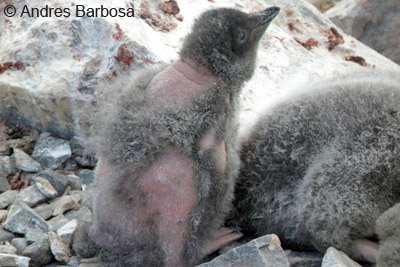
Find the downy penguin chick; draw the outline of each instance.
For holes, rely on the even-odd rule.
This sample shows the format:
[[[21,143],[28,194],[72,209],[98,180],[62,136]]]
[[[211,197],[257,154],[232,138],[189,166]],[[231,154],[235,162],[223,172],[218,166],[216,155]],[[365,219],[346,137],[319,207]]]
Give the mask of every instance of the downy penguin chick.
[[[343,251],[357,260],[375,262],[378,254],[378,244],[368,239],[376,236],[375,221],[384,212],[400,200],[400,74],[374,70],[362,72],[353,71],[331,79],[308,85],[297,93],[278,103],[264,114],[243,144],[241,151],[242,166],[235,191],[235,217],[244,230],[257,235],[272,233],[278,234],[284,246],[294,249],[316,249],[322,252],[331,246]]]
[[[271,7],[260,12],[248,14],[232,9],[223,8],[207,11],[201,15],[184,41],[180,54],[180,59],[158,72],[148,71],[123,90],[117,101],[105,107],[95,126],[96,131],[92,139],[99,160],[95,173],[97,186],[94,199],[94,220],[89,234],[94,243],[99,247],[101,260],[109,266],[190,266],[199,262],[205,255],[214,251],[228,242],[238,238],[242,235],[226,228],[219,229],[231,204],[235,179],[238,173],[239,159],[236,142],[236,123],[234,116],[237,104],[237,98],[243,83],[251,77],[254,70],[258,43],[273,18],[277,15],[279,8]]]

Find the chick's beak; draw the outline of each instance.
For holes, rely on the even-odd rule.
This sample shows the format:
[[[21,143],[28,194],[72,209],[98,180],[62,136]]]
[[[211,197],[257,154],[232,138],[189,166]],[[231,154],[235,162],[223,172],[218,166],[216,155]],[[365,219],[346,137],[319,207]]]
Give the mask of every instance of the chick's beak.
[[[255,16],[259,18],[259,26],[262,26],[268,24],[276,17],[280,10],[280,8],[278,7],[272,6],[274,7],[270,7],[262,11],[254,13]]]

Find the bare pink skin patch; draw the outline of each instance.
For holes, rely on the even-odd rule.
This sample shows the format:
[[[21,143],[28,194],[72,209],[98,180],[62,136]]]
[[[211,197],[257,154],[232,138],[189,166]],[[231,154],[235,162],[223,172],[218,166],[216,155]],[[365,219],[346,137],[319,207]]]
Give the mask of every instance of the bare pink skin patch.
[[[359,239],[354,242],[350,248],[350,251],[349,256],[357,260],[370,262],[371,263],[376,263],[378,257],[379,251],[379,244],[365,239]]]
[[[184,58],[186,59],[176,61],[157,74],[149,84],[148,99],[149,103],[156,104],[166,100],[179,105],[183,106],[188,104],[197,96],[209,89],[216,80],[215,76],[208,70],[189,58]]]
[[[225,143],[226,142],[222,141],[218,144],[216,136],[216,129],[214,128],[210,128],[205,134],[200,141],[200,152],[199,150],[200,156],[206,150],[211,148],[215,148],[217,152],[217,156],[220,161],[219,163],[220,163],[221,170],[225,170],[226,162],[227,161],[226,156]]]

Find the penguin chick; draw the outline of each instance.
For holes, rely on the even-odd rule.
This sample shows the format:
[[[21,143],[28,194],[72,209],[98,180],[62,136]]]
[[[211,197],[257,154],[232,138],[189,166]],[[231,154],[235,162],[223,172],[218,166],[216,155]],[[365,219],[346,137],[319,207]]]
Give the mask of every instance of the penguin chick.
[[[378,218],[376,222],[376,229],[380,242],[379,254],[377,261],[377,267],[400,266],[400,203],[389,209]]]
[[[279,8],[271,7],[260,12],[248,14],[232,9],[217,9],[208,11],[201,15],[184,41],[179,60],[157,72],[149,71],[138,77],[124,89],[114,88],[114,92],[122,91],[115,101],[104,106],[95,125],[91,142],[99,159],[95,174],[97,186],[94,201],[94,219],[89,235],[93,241],[100,249],[101,260],[108,266],[190,266],[196,264],[207,254],[242,236],[231,229],[219,228],[229,208],[233,195],[234,182],[238,172],[239,158],[236,146],[236,126],[235,115],[238,94],[243,83],[252,76],[259,41],[272,19],[277,15]]]
[[[379,215],[400,200],[400,73],[382,72],[374,70],[361,72],[354,71],[301,88],[298,93],[279,103],[266,112],[243,145],[241,152],[242,166],[236,187],[234,205],[236,209],[235,217],[245,231],[258,235],[273,233],[279,234],[284,246],[300,250],[316,249],[323,252],[330,246],[340,249],[357,260],[375,262],[378,254],[378,244],[367,239],[376,235],[375,222]]]

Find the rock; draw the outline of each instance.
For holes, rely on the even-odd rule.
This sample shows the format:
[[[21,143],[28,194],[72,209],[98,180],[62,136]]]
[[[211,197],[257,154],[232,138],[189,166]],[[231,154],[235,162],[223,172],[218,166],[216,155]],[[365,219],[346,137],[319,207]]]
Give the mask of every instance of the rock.
[[[16,249],[17,247],[18,253],[22,254],[22,253],[27,246],[28,246],[27,242],[25,238],[15,238],[11,240],[11,243]]]
[[[322,263],[323,254],[322,254],[318,252],[298,252],[289,250],[285,250],[285,253],[288,258],[291,267],[320,267]]]
[[[68,262],[71,255],[70,247],[68,245],[64,239],[58,236],[57,235],[57,234],[53,232],[49,232],[49,238],[51,251],[57,261],[62,262]]]
[[[61,214],[57,216],[46,222],[52,226],[52,227],[54,231],[56,231],[63,226],[69,222],[69,220],[62,214]]]
[[[57,191],[51,184],[48,180],[39,176],[37,178],[36,176],[36,181],[35,185],[38,190],[44,195],[49,198],[53,198],[59,195]]]
[[[77,194],[81,196],[82,200],[82,201],[81,205],[85,206],[92,210],[93,208],[93,189],[91,189],[87,191],[75,190],[72,191],[68,194],[71,195]]]
[[[17,254],[18,251],[14,246],[7,242],[9,244],[1,245],[0,246],[0,254]]]
[[[88,207],[84,206],[83,205],[80,209],[76,210],[71,210],[65,213],[65,217],[69,220],[77,219],[80,222],[88,223],[92,221],[93,217],[93,215],[91,211]]]
[[[26,247],[23,252],[22,255],[31,258],[33,267],[34,266],[41,266],[50,263],[53,257],[52,256],[49,243],[48,238],[44,238]]]
[[[0,224],[4,222],[6,220],[8,213],[8,211],[6,210],[0,210]]]
[[[326,252],[323,258],[322,264],[321,267],[361,267],[361,265],[360,265],[354,261],[348,256],[344,253],[335,249],[336,248],[330,247]]]
[[[57,235],[63,239],[69,247],[71,244],[73,234],[77,228],[78,222],[78,220],[74,219],[72,220],[57,230]]]
[[[8,217],[3,226],[7,230],[16,233],[25,234],[28,229],[32,229],[46,233],[50,231],[51,229],[50,225],[48,224],[38,215],[32,209],[22,202],[19,201],[12,205],[9,211]]]
[[[32,229],[28,228],[25,235],[25,239],[27,240],[28,245],[32,244],[36,242],[42,241],[43,239],[47,239],[48,237],[47,233],[46,233]]]
[[[7,207],[12,204],[13,204],[17,197],[19,192],[14,190],[8,190],[10,191],[5,191],[5,192],[0,194],[0,209],[3,209]]]
[[[81,201],[81,196],[76,194],[70,196],[69,195],[63,196],[52,201],[52,203],[54,206],[54,210],[52,215],[55,216],[62,214],[66,211],[73,209],[79,209]]]
[[[64,192],[68,184],[68,179],[65,175],[58,173],[60,172],[49,170],[44,170],[32,178],[35,182],[38,177],[48,180],[51,185],[55,188],[58,193],[58,195],[62,195]]]
[[[342,0],[306,0],[309,2],[317,8],[322,12],[324,12],[335,6],[335,5],[341,1]]]
[[[11,232],[4,230],[4,228],[0,226],[0,242],[10,241],[15,238],[14,234],[11,233]],[[1,253],[6,253],[4,252],[0,252]]]
[[[82,169],[77,171],[77,174],[80,178],[82,183],[82,187],[83,191],[85,191],[94,188],[94,171],[92,170],[86,169]]]
[[[24,202],[25,203],[30,207],[33,207],[40,203],[42,203],[50,198],[44,195],[39,191],[35,185],[31,185],[19,192],[17,199]]]
[[[30,259],[31,258],[26,257],[8,254],[0,254],[0,266],[15,267],[29,267]]]
[[[4,176],[0,175],[0,193],[5,192],[9,190],[11,190],[11,186],[8,181],[6,176]]]
[[[330,10],[326,14],[335,24],[346,32],[377,51],[396,62],[400,64],[400,48],[398,44],[400,43],[400,5],[398,0],[389,0],[385,1],[373,0],[341,0],[343,1]]]
[[[0,177],[4,176],[5,177],[9,175],[13,174],[16,172],[15,165],[10,156],[0,156]]]
[[[77,176],[73,174],[69,174],[67,177],[68,180],[70,185],[71,185],[72,190],[82,190],[82,185],[80,177]]]
[[[62,170],[63,169],[65,171],[75,171],[79,168],[77,163],[74,159],[70,158],[64,162]]]
[[[42,164],[45,168],[56,169],[61,166],[64,161],[71,157],[71,149],[68,141],[49,136],[39,139],[35,146],[32,156],[35,160]]]
[[[279,267],[283,266],[288,267],[290,266],[287,258],[281,247],[279,238],[275,235],[267,235],[256,239],[246,244],[239,247],[235,248],[224,254],[216,258],[210,262],[199,265],[197,266],[202,267],[214,267],[237,266],[248,266]]]
[[[31,158],[28,154],[23,151],[19,149],[14,149],[14,155],[16,166],[18,169],[23,171],[30,172],[39,172],[41,169],[41,164]]]
[[[46,220],[51,217],[54,210],[54,206],[55,205],[51,204],[44,203],[34,208],[34,211],[45,220]]]
[[[85,168],[92,168],[92,169],[96,166],[97,160],[96,162],[95,158],[88,156],[77,156],[76,158],[75,156],[75,161],[81,166]]]

